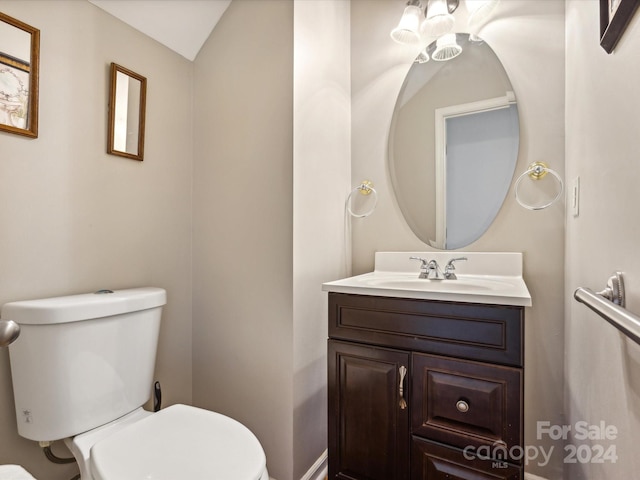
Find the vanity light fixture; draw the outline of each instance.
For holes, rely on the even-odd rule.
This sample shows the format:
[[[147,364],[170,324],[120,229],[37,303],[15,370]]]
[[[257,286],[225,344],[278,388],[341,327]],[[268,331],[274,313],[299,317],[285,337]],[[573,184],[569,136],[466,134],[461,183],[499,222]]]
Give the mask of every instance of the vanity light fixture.
[[[430,57],[427,51],[427,50],[426,46],[418,55],[415,60],[415,62],[422,64],[428,62],[430,59]]]
[[[462,47],[457,44],[456,33],[449,33],[444,35],[443,35],[436,40],[436,48],[431,57],[436,61],[445,61],[450,60],[458,56],[462,51]]]
[[[426,18],[421,25],[421,31],[424,35],[434,37],[439,37],[452,31],[455,21],[453,13],[458,8],[459,0],[428,0],[426,11]]]
[[[469,13],[469,17],[468,22],[470,25],[479,23],[486,19],[493,11],[499,3],[499,0],[466,0],[466,6]]]
[[[452,32],[455,22],[454,12],[458,9],[461,0],[423,0],[427,3],[424,9],[419,0],[408,0],[404,12],[398,25],[391,33],[392,39],[401,44],[418,45],[428,37],[437,39]],[[495,9],[500,0],[465,0],[464,2],[469,16],[468,21],[469,25],[477,25],[488,18]],[[455,42],[448,40],[449,52],[458,52],[450,58],[457,56],[462,48]],[[426,51],[419,54],[425,57],[428,62],[428,55]],[[443,52],[438,52],[443,56]],[[419,59],[420,63],[425,63]]]
[[[421,24],[424,19],[424,15],[419,0],[409,0],[398,25],[391,33],[391,38],[395,41],[402,44],[418,44],[421,39],[419,29]]]

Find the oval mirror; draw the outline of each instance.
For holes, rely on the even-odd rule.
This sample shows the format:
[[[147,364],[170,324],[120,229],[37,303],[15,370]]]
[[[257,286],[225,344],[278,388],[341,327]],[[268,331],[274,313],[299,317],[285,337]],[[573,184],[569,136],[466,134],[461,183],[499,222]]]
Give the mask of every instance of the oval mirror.
[[[110,81],[109,124],[107,153],[141,161],[143,160],[146,99],[146,78],[113,62],[110,71]]]
[[[486,231],[498,213],[508,192],[517,161],[519,138],[518,112],[512,87],[502,64],[488,44],[476,36],[458,33],[455,40],[462,51],[453,58],[438,61],[433,58],[425,62],[425,53],[420,54],[409,70],[396,102],[389,137],[389,165],[394,192],[403,215],[413,232],[424,242],[438,249],[459,249],[475,241]],[[435,42],[425,49],[428,56],[433,57],[437,46]]]
[[[36,138],[38,134],[38,82],[39,48],[40,31],[16,19],[0,13],[0,130]]]

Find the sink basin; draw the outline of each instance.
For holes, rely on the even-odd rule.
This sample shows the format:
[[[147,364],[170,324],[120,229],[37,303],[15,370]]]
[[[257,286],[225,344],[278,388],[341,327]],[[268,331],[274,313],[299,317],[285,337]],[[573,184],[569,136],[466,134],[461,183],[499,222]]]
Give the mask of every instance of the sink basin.
[[[405,289],[448,291],[454,292],[493,291],[507,288],[511,285],[509,282],[493,279],[478,277],[465,277],[459,276],[457,280],[432,280],[426,279],[388,276],[380,275],[382,276],[363,279],[362,283],[376,287],[386,288]]]
[[[409,256],[420,256],[436,259],[440,265],[444,265],[451,257],[451,253],[435,252],[422,253],[408,252],[377,252],[376,257],[376,271],[331,282],[324,283],[322,287],[324,291],[355,294],[476,303],[523,306],[531,306],[531,297],[522,277],[522,259],[520,253],[493,253],[475,252],[463,253],[469,260],[456,265],[457,280],[432,280],[419,278],[419,265]]]

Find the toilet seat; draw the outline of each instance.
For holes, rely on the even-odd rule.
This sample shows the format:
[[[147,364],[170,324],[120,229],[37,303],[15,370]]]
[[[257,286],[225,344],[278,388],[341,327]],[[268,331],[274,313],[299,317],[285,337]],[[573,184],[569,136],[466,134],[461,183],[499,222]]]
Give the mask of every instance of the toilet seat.
[[[266,469],[266,458],[260,443],[250,430],[235,420],[217,413],[184,405],[173,405],[133,424],[96,443],[91,449],[90,460],[91,473],[95,480],[137,480],[142,479],[165,480],[187,479],[192,480],[214,480],[218,479],[251,480],[261,480]]]

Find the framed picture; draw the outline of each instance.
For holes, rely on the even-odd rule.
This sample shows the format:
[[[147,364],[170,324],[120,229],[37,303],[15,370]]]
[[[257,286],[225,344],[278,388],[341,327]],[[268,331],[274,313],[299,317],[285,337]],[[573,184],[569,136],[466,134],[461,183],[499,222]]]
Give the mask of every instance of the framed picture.
[[[640,4],[640,0],[600,0],[600,43],[603,49],[608,53],[612,53],[634,13]]]
[[[38,78],[40,30],[0,12],[0,132],[5,132],[22,135],[36,139],[38,135]]]
[[[108,132],[107,153],[124,157],[139,161],[143,161],[144,156],[145,120],[147,79],[140,75],[116,63],[111,63],[110,72],[111,81],[108,114]]]
[[[0,51],[0,83],[2,86],[2,91],[0,101],[0,105],[3,115],[0,116],[0,123],[22,129],[26,129],[28,125],[30,72],[30,66],[28,62],[11,56]]]

